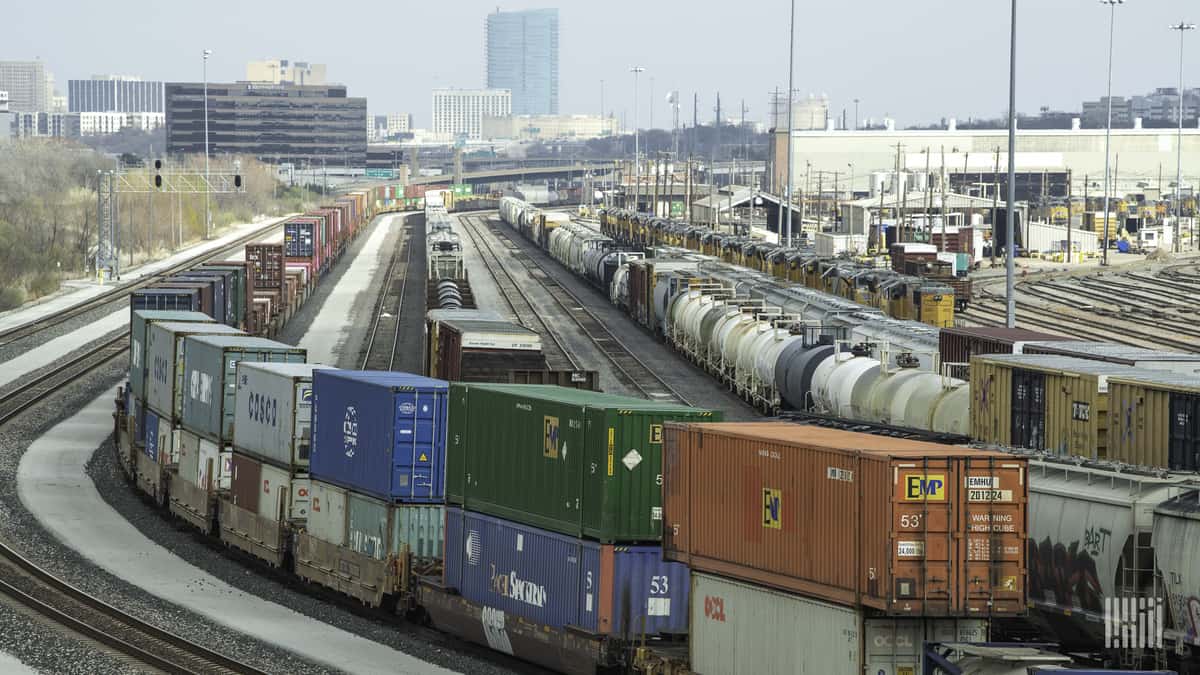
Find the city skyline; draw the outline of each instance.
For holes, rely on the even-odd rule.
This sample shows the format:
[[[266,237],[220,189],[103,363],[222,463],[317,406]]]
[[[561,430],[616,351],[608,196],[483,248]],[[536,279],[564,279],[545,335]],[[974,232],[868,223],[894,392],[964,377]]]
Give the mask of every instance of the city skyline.
[[[130,72],[149,80],[198,81],[202,49],[211,47],[210,80],[241,80],[247,62],[281,54],[298,54],[329,67],[329,79],[368,99],[372,112],[414,112],[416,127],[430,127],[428,96],[435,87],[479,88],[486,85],[485,23],[496,4],[467,0],[450,7],[428,6],[410,17],[438,30],[409,31],[399,51],[392,41],[329,40],[299,45],[313,12],[299,11],[279,15],[264,7],[219,1],[208,7],[162,6],[140,14],[138,23],[123,21],[123,12],[67,0],[62,10],[76,19],[57,23],[28,12],[12,17],[4,60],[41,59],[60,83],[102,72]],[[715,20],[712,12],[681,13],[664,6],[619,2],[612,6],[569,5],[560,8],[560,113],[598,114],[603,79],[605,110],[632,122],[633,81],[627,69],[635,64],[647,68],[641,79],[641,125],[663,127],[669,125],[668,89],[682,92],[681,120],[692,121],[692,92],[700,93],[699,119],[711,121],[718,90],[725,109],[736,110],[744,99],[750,120],[765,120],[769,91],[786,86],[787,26],[786,5],[748,3],[733,20]],[[949,0],[929,0],[921,12],[894,3],[872,2],[870,8],[822,6],[803,8],[797,19],[797,90],[830,96],[830,117],[852,112],[857,97],[861,118],[893,117],[901,127],[945,118],[995,117],[1007,110],[1007,3],[977,6],[968,20]],[[1066,0],[1020,7],[1018,34],[1018,110],[1031,114],[1041,107],[1070,111],[1103,94],[1108,14],[1100,7]],[[1169,85],[1175,78],[1179,43],[1166,27],[1182,18],[1196,20],[1200,12],[1182,0],[1165,0],[1151,4],[1128,3],[1118,8],[1113,92],[1131,95]],[[379,3],[363,2],[323,17],[322,26],[349,36],[361,31],[360,21]],[[96,31],[123,36],[98,53],[88,46]],[[1186,56],[1185,71],[1200,81],[1199,43]],[[587,45],[621,35],[621,55]],[[500,10],[543,8],[548,5],[521,3]],[[851,31],[818,30],[821,25],[850,25]],[[623,20],[629,11],[637,11],[642,21]],[[325,5],[301,0],[298,5],[317,9]],[[266,34],[253,27],[272,25]]]

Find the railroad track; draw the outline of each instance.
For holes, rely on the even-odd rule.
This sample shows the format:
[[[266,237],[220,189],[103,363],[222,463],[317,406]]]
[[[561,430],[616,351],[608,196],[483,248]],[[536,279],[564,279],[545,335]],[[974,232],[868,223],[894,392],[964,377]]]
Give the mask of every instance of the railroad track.
[[[612,364],[622,384],[637,391],[650,400],[673,401],[686,405],[691,405],[687,399],[663,380],[617,338],[597,316],[583,303],[579,297],[557,281],[549,270],[515,244],[503,229],[490,226],[485,216],[480,216],[487,230],[510,250],[511,256],[525,267],[531,277],[543,287],[565,314],[571,317],[588,338]]]
[[[0,544],[0,593],[57,624],[110,648],[139,663],[159,671],[170,673],[224,673],[244,675],[256,675],[264,672],[132,616],[55,577],[4,544]]]
[[[362,359],[361,370],[395,370],[408,278],[412,269],[411,263],[414,240],[418,235],[407,224],[410,219],[404,219],[406,234],[401,235],[402,245],[405,250],[402,274],[397,274],[398,253],[394,251],[390,258],[385,278],[386,285],[377,302],[375,317]],[[376,349],[377,342],[381,345],[389,344],[389,350]]]
[[[17,387],[0,397],[0,426],[4,425],[26,410],[44,399],[57,390],[75,381],[84,375],[116,358],[128,354],[129,331],[127,330],[116,336],[92,345],[84,352],[64,362],[59,363],[39,375],[21,381]]]
[[[1017,301],[1017,307],[1019,314],[1017,323],[1022,327],[1039,329],[1082,339],[1116,343],[1145,348],[1149,346],[1167,347],[1191,352],[1196,347],[1189,343],[1122,327],[1121,333],[1095,330],[1083,319],[1066,316],[1060,312]],[[967,312],[962,313],[962,318],[989,326],[1004,326],[1006,313],[1004,308],[982,303],[974,303]]]
[[[538,307],[500,259],[492,246],[488,246],[473,220],[484,216],[464,216],[459,218],[490,275],[495,281],[509,307],[522,325],[549,338],[549,342],[543,342],[543,351],[546,356],[548,365],[553,369],[583,370],[562,339],[550,326],[550,320]]]
[[[221,259],[230,252],[246,244],[256,242],[264,235],[282,226],[278,223],[242,236],[221,247],[188,259],[154,274],[148,275],[130,283],[115,287],[92,298],[56,313],[0,332],[0,346],[7,345],[129,296],[135,291],[154,284],[163,277],[189,269],[205,262]]]

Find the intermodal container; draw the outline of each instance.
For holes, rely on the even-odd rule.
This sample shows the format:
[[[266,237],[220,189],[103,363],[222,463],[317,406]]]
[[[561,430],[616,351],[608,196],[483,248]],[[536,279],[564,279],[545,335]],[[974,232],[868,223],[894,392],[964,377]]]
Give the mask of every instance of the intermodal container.
[[[1108,459],[1140,466],[1184,472],[1200,472],[1200,378],[1186,373],[1173,373],[1155,370],[1143,370],[1135,374],[1109,377],[1110,438]]]
[[[258,515],[278,522],[285,521],[303,521],[308,517],[309,499],[309,480],[306,475],[296,476],[289,471],[264,462],[260,466],[262,485],[262,493],[259,498]]]
[[[313,372],[313,448],[309,459],[312,477],[389,501],[436,502],[443,500],[444,490],[448,386],[446,382],[400,372],[370,371],[318,370]]]
[[[1021,353],[1024,345],[1031,342],[1042,341],[1069,340],[1066,337],[1019,328],[970,326],[944,328],[939,331],[939,353],[942,364],[953,364],[957,368],[950,374],[965,380],[971,357],[977,355]]]
[[[230,274],[232,321],[226,321],[231,325],[245,329],[246,314],[253,297],[252,275],[250,273],[250,265],[246,262],[210,262],[203,265],[203,269],[224,272]]]
[[[132,396],[144,401],[146,393],[146,379],[148,370],[146,354],[146,349],[149,326],[155,322],[166,322],[187,323],[191,322],[212,323],[212,318],[200,312],[172,310],[135,310],[131,311],[130,332],[129,385]]]
[[[173,422],[179,420],[182,410],[182,396],[184,381],[183,356],[183,344],[186,337],[193,335],[240,335],[241,331],[223,324],[195,322],[153,322],[147,332],[146,348],[146,404],[163,417]]]
[[[355,552],[381,560],[391,556],[399,556],[403,547],[407,545],[412,555],[424,559],[442,559],[445,516],[442,504],[394,504],[352,492],[348,495],[347,514],[347,546]]]
[[[1109,459],[1109,378],[1145,372],[1128,366],[1054,355],[1012,355],[978,356],[972,359],[970,372],[971,410],[971,437],[977,441],[1006,447],[1034,449],[1062,455],[1098,459]]]
[[[229,274],[202,268],[198,268],[170,277],[172,281],[192,282],[210,285],[213,299],[213,317],[217,322],[230,324],[229,320],[232,312]]]
[[[254,459],[234,452],[232,459],[232,465],[231,486],[229,498],[233,504],[253,513],[257,513],[262,492],[262,478],[261,463]]]
[[[159,419],[157,415],[150,411],[146,411],[144,421],[144,454],[151,460],[157,463],[159,460]]]
[[[594,538],[604,542],[658,542],[662,536],[662,429],[668,421],[710,421],[719,418],[719,413],[677,405],[555,386],[457,383],[451,385],[450,446],[447,455],[447,500],[473,510],[578,537]]]
[[[186,389],[181,408],[181,420],[184,427],[223,446],[233,443],[236,408],[237,380],[237,364],[247,362],[303,363],[306,357],[306,350],[259,337],[249,336],[212,335],[208,336],[191,336],[185,340],[183,359]]]
[[[317,480],[311,480],[309,489],[310,501],[309,513],[305,528],[313,537],[338,546],[345,546],[347,541],[347,506],[348,492],[343,488]]]
[[[432,323],[427,337],[427,372],[448,380],[472,382],[505,382],[510,369],[545,370],[546,364],[539,335],[525,327],[506,321],[463,319],[444,319]]]
[[[851,607],[867,606],[894,616],[964,616],[1015,615],[1025,611],[1026,512],[1028,499],[1027,460],[1007,454],[785,423],[666,425],[664,549],[667,557],[701,571],[760,584]]]
[[[308,468],[312,441],[311,429],[312,411],[312,372],[330,368],[316,364],[241,362],[237,367],[235,414],[233,444],[235,451],[251,455],[269,463],[292,470]]]
[[[988,637],[988,621],[972,619],[871,617],[864,608],[851,608],[694,571],[691,589],[691,633],[689,641],[690,668],[692,672],[737,675],[757,675],[761,673],[810,673],[822,675],[901,675],[921,672],[925,642],[985,642]]]
[[[151,287],[138,290],[131,295],[131,310],[165,310],[188,311],[200,311],[201,306],[198,289],[168,288]]]
[[[195,295],[194,305],[189,309],[206,313],[215,319],[215,312],[213,308],[211,284],[180,280],[169,279],[156,283],[155,288],[157,289],[181,291],[191,293]],[[175,309],[184,309],[182,306]]]
[[[664,561],[659,546],[621,546],[580,539],[453,507],[447,507],[444,584],[459,591],[465,599],[553,628],[576,627],[593,634],[618,636],[687,634],[689,594],[688,571],[685,565]]]
[[[252,272],[254,287],[258,290],[278,290],[282,287],[285,258],[283,245],[277,244],[248,244],[245,248],[246,261],[252,264]]]

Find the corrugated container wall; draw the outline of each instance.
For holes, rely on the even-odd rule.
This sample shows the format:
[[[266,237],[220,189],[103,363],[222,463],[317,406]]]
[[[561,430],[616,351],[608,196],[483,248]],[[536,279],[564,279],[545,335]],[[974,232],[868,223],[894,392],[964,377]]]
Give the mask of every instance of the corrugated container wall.
[[[248,336],[194,336],[184,342],[184,365],[186,381],[186,394],[183,399],[181,420],[184,427],[221,445],[232,444],[236,407],[237,381],[237,363],[261,361],[270,362],[303,363],[306,357],[306,350],[263,338]]]
[[[305,528],[313,537],[338,546],[345,546],[347,540],[348,494],[345,489],[316,480],[311,480],[309,489],[310,509]]]
[[[553,386],[454,383],[451,387],[450,442],[447,457],[447,500],[473,510],[575,536],[595,538],[605,542],[660,541],[662,534],[662,429],[665,422],[719,419],[719,413],[676,405]]]
[[[1109,381],[1109,404],[1111,412],[1111,439],[1108,456],[1112,460],[1159,469],[1192,472],[1200,471],[1200,379],[1192,375],[1153,371],[1144,371],[1138,374],[1112,377]]]
[[[146,350],[149,326],[156,322],[192,323],[213,323],[212,318],[200,312],[171,310],[133,310],[131,314],[130,329],[129,375],[130,389],[135,398],[145,400],[146,394],[146,379],[149,368]]]
[[[223,324],[194,322],[186,323],[163,322],[152,324],[148,332],[146,360],[147,366],[146,398],[148,406],[170,420],[179,421],[182,411],[184,375],[183,358],[183,340],[190,335],[241,335],[241,331]]]
[[[347,546],[358,553],[381,560],[389,556],[399,556],[402,547],[407,545],[414,556],[425,559],[440,559],[442,555],[445,516],[443,506],[439,504],[393,504],[351,492],[348,496],[348,513]]]
[[[1028,501],[1027,460],[1006,454],[784,423],[666,425],[664,554],[695,569],[762,584],[849,606],[869,606],[895,616],[976,616],[1021,614],[1025,609],[1026,506]]]
[[[661,547],[605,545],[447,506],[445,584],[460,591],[464,598],[556,629],[572,625],[598,634],[631,636],[686,633],[688,628],[688,571],[684,565],[663,561]]]
[[[256,456],[264,461],[283,467],[298,469],[308,466],[312,439],[311,432],[312,404],[312,371],[330,368],[317,364],[295,363],[266,363],[240,362],[237,367],[236,399],[233,443],[235,450]]]
[[[398,372],[321,370],[313,372],[313,436],[315,440],[310,460],[312,477],[391,501],[441,501],[444,493],[448,384],[444,381]]]
[[[976,355],[1020,353],[1024,344],[1033,341],[1067,340],[1068,338],[1021,328],[989,327],[972,326],[944,328],[939,331],[939,353],[942,364],[969,364],[971,357]],[[967,373],[955,370],[952,375],[966,380]]]
[[[1102,362],[1050,355],[993,355],[973,358],[971,364],[971,435],[974,440],[1006,447],[1025,448],[1093,459],[1107,459],[1109,437],[1108,378],[1138,372],[1132,368]]]

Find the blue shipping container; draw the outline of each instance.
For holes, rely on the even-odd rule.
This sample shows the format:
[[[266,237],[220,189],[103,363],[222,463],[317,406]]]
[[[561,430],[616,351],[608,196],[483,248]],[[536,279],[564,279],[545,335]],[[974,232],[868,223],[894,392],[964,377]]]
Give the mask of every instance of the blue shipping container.
[[[388,501],[439,502],[444,498],[448,382],[405,373],[377,371],[319,370],[313,373],[312,447],[310,457],[310,473],[315,478]]]
[[[638,635],[643,629],[649,636],[688,633],[689,570],[685,564],[663,561],[661,546],[633,546],[605,545],[447,506],[445,539],[444,584],[457,589],[465,599],[554,628],[572,626],[600,635]]]
[[[285,222],[284,235],[285,257],[290,258],[312,258],[314,249],[314,239],[313,232],[314,224],[310,222]]]
[[[200,311],[200,299],[198,290],[163,288],[152,288],[135,291],[131,296],[131,310],[167,310]]]
[[[144,451],[147,457],[157,463],[158,459],[159,417],[154,413],[149,410],[145,411],[144,434]]]

